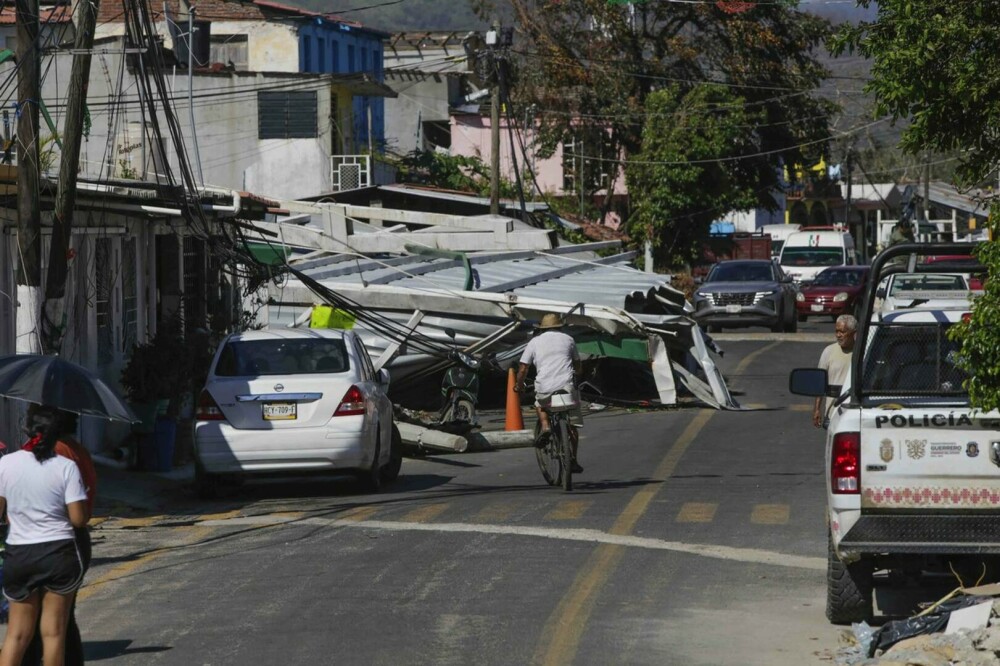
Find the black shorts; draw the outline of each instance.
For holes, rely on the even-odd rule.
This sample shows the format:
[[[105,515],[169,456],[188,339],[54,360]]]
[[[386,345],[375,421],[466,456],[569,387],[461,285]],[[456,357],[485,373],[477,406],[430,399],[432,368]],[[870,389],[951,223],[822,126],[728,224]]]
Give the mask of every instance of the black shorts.
[[[11,544],[7,545],[3,563],[3,592],[7,599],[16,602],[25,601],[33,592],[42,588],[58,594],[68,594],[77,590],[82,583],[85,570],[75,539],[67,539],[56,541],[21,545]]]

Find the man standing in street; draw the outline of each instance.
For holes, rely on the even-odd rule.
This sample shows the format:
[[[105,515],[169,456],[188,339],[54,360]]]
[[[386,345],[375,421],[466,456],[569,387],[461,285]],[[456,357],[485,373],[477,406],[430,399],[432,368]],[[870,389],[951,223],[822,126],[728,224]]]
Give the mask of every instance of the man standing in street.
[[[852,354],[855,343],[855,335],[857,323],[854,316],[845,314],[838,317],[835,326],[836,342],[829,345],[822,352],[818,367],[827,371],[827,377],[828,385],[843,386],[850,376]],[[832,399],[828,398],[816,397],[813,415],[813,423],[815,427],[826,427]]]
[[[532,364],[536,369],[535,385],[536,409],[541,427],[538,444],[543,444],[550,435],[549,417],[539,405],[557,391],[575,392],[575,380],[581,373],[581,362],[575,342],[572,337],[560,331],[564,324],[562,319],[558,314],[550,313],[544,315],[538,329],[539,333],[528,342],[520,360],[515,386],[517,392],[523,391],[525,379]],[[574,455],[573,473],[580,473],[584,470],[576,461],[576,441],[573,441]]]

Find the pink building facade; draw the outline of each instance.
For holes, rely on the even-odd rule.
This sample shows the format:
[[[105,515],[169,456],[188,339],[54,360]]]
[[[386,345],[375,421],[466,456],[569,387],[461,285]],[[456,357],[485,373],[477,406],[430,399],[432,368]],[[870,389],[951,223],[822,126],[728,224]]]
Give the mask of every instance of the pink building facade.
[[[534,131],[515,128],[514,144],[516,148],[517,167],[523,175],[529,168],[534,171],[538,189],[545,195],[561,197],[579,195],[580,189],[578,166],[581,162],[588,165],[586,171],[592,175],[597,171],[602,183],[608,181],[607,169],[616,169],[613,190],[614,197],[623,197],[628,194],[622,170],[593,147],[570,143],[559,144],[551,156],[544,158],[536,158]],[[491,118],[478,114],[452,114],[450,123],[451,131],[451,154],[479,158],[488,165],[491,160]],[[511,140],[507,119],[501,119],[500,166],[503,178],[514,181],[515,177],[514,163],[511,157]],[[529,177],[524,184],[526,192],[538,192]],[[522,143],[527,157],[528,165],[521,150]],[[598,190],[597,195],[602,196],[605,190]]]

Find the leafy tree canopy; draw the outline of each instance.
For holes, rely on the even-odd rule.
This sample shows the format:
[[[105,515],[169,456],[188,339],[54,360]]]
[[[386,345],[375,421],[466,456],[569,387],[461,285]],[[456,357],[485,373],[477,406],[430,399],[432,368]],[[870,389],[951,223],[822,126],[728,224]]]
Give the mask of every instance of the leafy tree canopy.
[[[520,102],[534,104],[543,129],[542,136],[549,150],[591,126],[609,134],[611,151],[602,151],[602,161],[628,160],[644,150],[643,133],[647,119],[647,98],[655,91],[669,87],[677,100],[706,82],[724,87],[746,107],[755,124],[743,128],[739,169],[729,169],[732,187],[740,193],[751,187],[756,196],[749,206],[776,207],[771,193],[780,188],[781,163],[814,163],[826,153],[832,103],[813,95],[827,72],[815,57],[815,51],[829,35],[829,24],[821,18],[799,11],[796,2],[742,3],[747,11],[733,13],[723,10],[724,3],[637,2],[630,4],[600,0],[510,0],[520,29],[513,50],[522,60]],[[713,214],[727,212],[721,199]],[[663,238],[661,244],[677,246],[671,238]],[[717,156],[733,156],[729,148]],[[601,170],[613,175],[615,168]]]
[[[763,110],[748,107],[724,86],[705,84],[682,93],[678,85],[652,92],[646,99],[647,120],[643,130],[641,149],[625,167],[633,212],[629,219],[629,235],[638,240],[651,239],[659,263],[682,265],[698,258],[698,252],[718,211],[753,207],[756,201],[753,175],[744,171],[746,164],[739,156],[755,150],[749,128],[758,122]]]
[[[876,97],[876,112],[910,122],[901,134],[901,146],[911,154],[927,151],[960,153],[960,165],[957,171],[961,184],[977,185],[989,176],[1000,160],[1000,4],[992,0],[878,0],[876,20],[841,28],[833,44],[836,52],[856,50],[872,60],[871,80],[865,88]],[[1000,362],[996,353],[1000,346],[1000,243],[991,241],[980,246],[976,253],[989,272],[984,294],[973,302],[971,320],[953,327],[952,334],[963,343],[959,362],[972,376],[967,385],[972,404],[983,409],[1000,409]],[[991,228],[993,238],[998,238],[1000,210],[995,199],[992,203]],[[876,4],[862,0],[863,7]]]
[[[834,53],[856,50],[871,60],[871,79],[865,90],[876,97],[875,115],[910,121],[901,134],[900,146],[910,153],[929,151],[940,153],[963,152],[958,174],[966,184],[976,184],[994,170],[1000,157],[1000,70],[1000,4],[992,0],[920,0],[880,0],[877,5],[877,20],[842,26],[833,42]],[[859,0],[866,7],[876,4],[868,0]]]

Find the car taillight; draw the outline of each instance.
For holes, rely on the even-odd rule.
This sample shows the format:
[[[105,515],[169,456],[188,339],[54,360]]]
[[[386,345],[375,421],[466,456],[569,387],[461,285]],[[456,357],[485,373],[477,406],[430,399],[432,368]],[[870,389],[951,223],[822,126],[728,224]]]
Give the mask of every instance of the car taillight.
[[[831,467],[832,493],[837,494],[858,494],[860,490],[860,433],[854,432],[836,434],[833,441]]]
[[[203,389],[199,396],[196,412],[195,416],[196,420],[224,420],[225,416],[220,408],[209,392]]]
[[[348,390],[335,411],[334,416],[340,416],[364,414],[366,408],[364,396],[360,389],[352,385]]]

